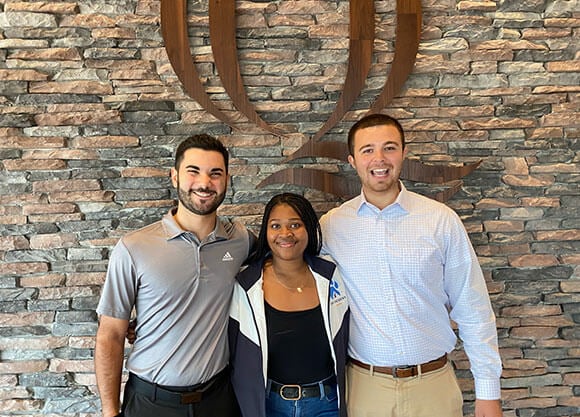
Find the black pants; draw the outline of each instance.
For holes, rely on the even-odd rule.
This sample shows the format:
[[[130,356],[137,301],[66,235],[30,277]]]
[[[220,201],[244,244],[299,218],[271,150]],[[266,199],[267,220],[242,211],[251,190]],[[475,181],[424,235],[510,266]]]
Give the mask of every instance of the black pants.
[[[216,382],[209,393],[204,393],[199,401],[186,404],[182,404],[178,401],[168,401],[164,399],[156,398],[155,394],[149,393],[144,394],[142,390],[136,389],[131,377],[125,387],[122,416],[127,417],[240,417],[240,411],[230,382],[229,373],[225,377]]]

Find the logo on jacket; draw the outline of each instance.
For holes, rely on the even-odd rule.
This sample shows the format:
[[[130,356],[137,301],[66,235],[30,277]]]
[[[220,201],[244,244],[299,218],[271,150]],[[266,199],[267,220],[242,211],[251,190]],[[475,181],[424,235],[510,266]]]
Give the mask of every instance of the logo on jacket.
[[[226,252],[222,258],[222,261],[227,262],[232,261],[234,260],[233,256],[228,252],[230,251],[226,251]]]
[[[339,283],[338,282],[333,280],[330,284],[330,298],[333,300],[341,296],[341,291],[339,287]]]

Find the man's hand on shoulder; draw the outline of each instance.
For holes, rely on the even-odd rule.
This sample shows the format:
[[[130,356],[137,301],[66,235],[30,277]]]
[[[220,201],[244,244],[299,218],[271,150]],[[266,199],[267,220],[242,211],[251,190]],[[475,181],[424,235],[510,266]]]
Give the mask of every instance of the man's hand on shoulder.
[[[504,414],[502,414],[501,400],[486,400],[476,399],[475,404],[475,417],[500,417]]]

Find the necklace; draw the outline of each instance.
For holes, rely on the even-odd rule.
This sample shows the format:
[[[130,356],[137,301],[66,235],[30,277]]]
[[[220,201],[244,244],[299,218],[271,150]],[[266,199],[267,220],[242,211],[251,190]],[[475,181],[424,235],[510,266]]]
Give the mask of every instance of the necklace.
[[[300,293],[304,292],[303,291],[304,285],[303,285],[296,287],[290,287],[285,284],[278,276],[273,265],[271,267],[272,273],[274,277],[278,284],[282,286],[288,290],[293,291]]]

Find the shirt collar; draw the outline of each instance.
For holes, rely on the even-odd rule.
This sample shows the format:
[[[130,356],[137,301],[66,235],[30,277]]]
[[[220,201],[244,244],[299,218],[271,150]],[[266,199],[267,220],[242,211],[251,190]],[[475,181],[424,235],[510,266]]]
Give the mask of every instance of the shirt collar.
[[[368,202],[362,189],[358,198],[359,200],[357,210],[357,214],[362,215],[366,213],[380,214],[383,213],[387,214],[390,213],[401,213],[403,214],[408,213],[411,209],[410,193],[401,181],[399,181],[400,191],[395,201],[383,209],[381,210],[372,204]]]
[[[174,218],[177,208],[170,208],[170,211],[163,216],[162,221],[166,234],[166,239],[169,240],[173,239],[182,235],[186,235],[186,237],[193,234],[181,228]],[[216,227],[207,237],[204,241],[208,242],[227,239],[227,232],[222,221],[217,216],[216,221]]]

